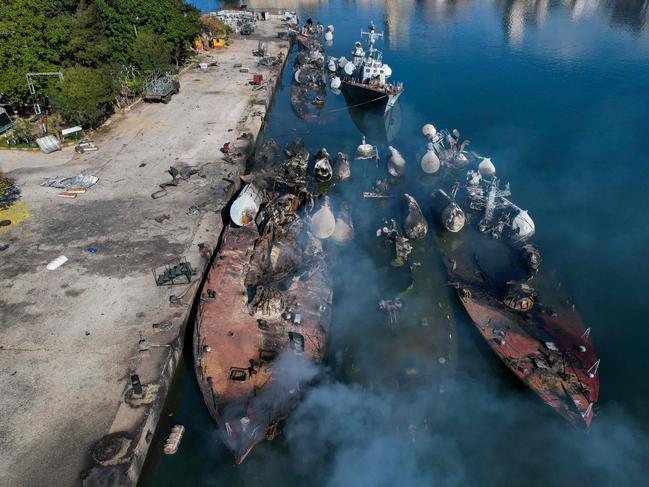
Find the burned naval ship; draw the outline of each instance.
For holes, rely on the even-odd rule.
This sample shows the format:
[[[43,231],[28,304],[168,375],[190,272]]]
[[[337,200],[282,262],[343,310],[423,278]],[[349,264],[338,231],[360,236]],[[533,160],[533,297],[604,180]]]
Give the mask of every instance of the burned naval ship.
[[[325,103],[326,95],[326,84],[324,74],[324,58],[321,52],[315,48],[309,51],[302,51],[298,52],[294,65],[294,70],[291,88],[291,105],[294,112],[302,119],[306,121],[313,121],[319,117]]]
[[[224,442],[233,453],[237,463],[241,463],[255,446],[265,438],[272,439],[278,426],[300,399],[302,388],[316,375],[316,365],[322,358],[331,317],[332,281],[322,242],[313,234],[319,232],[305,212],[304,201],[313,198],[306,189],[307,171],[309,155],[301,144],[293,144],[286,152],[289,157],[281,164],[274,163],[280,148],[273,142],[268,142],[257,166],[268,168],[249,177],[249,181],[231,207],[232,222],[223,231],[220,247],[201,291],[193,339],[196,375],[206,406],[218,426]]]
[[[560,285],[554,276],[543,272],[539,248],[531,240],[535,232],[535,225],[529,214],[510,200],[511,191],[508,183],[502,187],[491,160],[463,150],[467,143],[459,143],[459,132],[437,131],[430,124],[423,129],[429,140],[429,152],[422,160],[422,168],[439,168],[440,188],[435,191],[432,203],[434,217],[437,223],[435,235],[449,275],[449,281],[481,336],[505,365],[546,403],[575,426],[588,428],[592,422],[599,393],[599,363],[590,336],[590,329],[585,326],[573,302],[561,293]]]
[[[392,70],[387,64],[383,63],[381,51],[375,48],[375,42],[384,34],[377,33],[374,24],[370,23],[367,32],[361,30],[361,35],[367,37],[368,47],[367,53],[360,42],[356,42],[352,54],[352,60],[348,61],[345,57],[337,58],[329,58],[327,65],[330,75],[330,87],[335,90],[340,88],[349,107],[362,107],[367,110],[382,114],[386,114],[393,108],[404,89],[402,83],[392,83],[387,80],[392,74]]]

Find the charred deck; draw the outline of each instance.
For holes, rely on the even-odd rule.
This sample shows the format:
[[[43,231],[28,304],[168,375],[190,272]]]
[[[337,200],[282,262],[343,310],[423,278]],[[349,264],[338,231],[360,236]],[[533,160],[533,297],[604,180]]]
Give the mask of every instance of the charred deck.
[[[270,234],[260,237],[256,227],[228,228],[224,230],[221,248],[208,275],[201,297],[194,338],[197,377],[207,407],[220,428],[223,439],[234,454],[237,463],[241,463],[257,443],[273,435],[275,429],[299,400],[302,385],[314,375],[313,364],[321,360],[330,319],[332,293],[331,278],[319,242],[311,240],[310,245],[317,247],[304,252],[309,256],[305,262],[297,255],[305,250],[295,247],[296,241],[274,240]],[[258,265],[284,269],[276,282],[266,277],[260,280],[257,274]],[[291,225],[301,227],[299,220]]]

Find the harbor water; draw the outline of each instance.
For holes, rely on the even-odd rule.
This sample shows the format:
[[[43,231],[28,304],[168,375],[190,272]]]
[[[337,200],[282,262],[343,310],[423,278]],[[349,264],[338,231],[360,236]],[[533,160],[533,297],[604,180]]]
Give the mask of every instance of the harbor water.
[[[191,350],[188,346],[140,482],[144,486],[212,485],[265,486],[306,485],[643,485],[649,473],[649,267],[645,252],[649,239],[649,8],[645,0],[564,0],[489,0],[277,1],[249,1],[249,5],[297,9],[302,21],[309,17],[335,26],[334,40],[325,55],[349,56],[354,43],[371,20],[384,35],[377,45],[397,80],[406,86],[386,132],[381,119],[347,108],[343,97],[329,92],[321,115],[314,124],[297,118],[290,104],[292,63],[290,59],[266,122],[263,138],[275,138],[282,146],[300,136],[313,155],[320,147],[354,154],[363,134],[381,153],[381,162],[351,161],[352,181],[332,186],[330,196],[335,210],[348,203],[355,226],[355,239],[348,247],[331,249],[335,280],[334,308],[327,353],[320,375],[273,441],[258,445],[243,465],[235,465],[203,403],[194,375]],[[384,177],[389,144],[399,149],[407,161],[407,173],[396,189],[416,197],[431,226],[430,187],[417,162],[426,149],[421,127],[426,123],[458,130],[471,142],[470,149],[492,159],[503,182],[511,183],[512,199],[533,216],[544,266],[574,303],[588,327],[601,364],[599,409],[588,434],[573,428],[515,379],[484,343],[447,285],[445,271],[432,235],[416,243],[411,261],[420,264],[415,268],[393,266],[391,251],[376,236],[376,229],[402,218],[402,200],[362,198],[377,177]],[[177,454],[162,455],[163,438],[173,423],[187,428]],[[393,318],[378,309],[379,299],[401,298],[405,307]],[[195,1],[197,8],[216,9],[218,1]]]

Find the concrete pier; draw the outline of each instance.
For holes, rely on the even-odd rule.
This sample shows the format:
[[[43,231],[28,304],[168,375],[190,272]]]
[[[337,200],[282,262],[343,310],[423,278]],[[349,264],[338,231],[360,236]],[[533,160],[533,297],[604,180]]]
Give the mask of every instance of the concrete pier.
[[[217,62],[206,71],[190,67],[180,76],[181,90],[168,104],[140,104],[111,120],[109,133],[95,139],[100,151],[78,155],[70,148],[51,154],[0,151],[0,170],[16,181],[29,218],[0,229],[0,243],[10,244],[0,257],[0,486],[134,485],[137,481],[173,375],[181,355],[187,319],[202,276],[222,228],[220,212],[239,185],[239,174],[262,126],[276,84],[289,52],[289,41],[276,37],[285,28],[278,20],[260,21],[253,36],[235,38],[229,48],[205,54],[206,62]],[[98,183],[74,199],[59,198],[60,190],[38,186],[46,176],[97,175]],[[189,283],[183,277],[170,286],[157,286],[151,269],[184,256],[195,271]],[[268,44],[269,55],[283,55],[279,67],[260,67],[252,53],[260,39]],[[171,181],[170,165],[186,176],[153,198],[161,183]],[[70,260],[56,270],[46,270],[46,264],[62,254]],[[254,74],[263,74],[262,88],[250,84]],[[131,385],[136,374],[143,387],[141,394]],[[230,143],[229,158],[219,148]],[[243,73],[235,63],[250,70]]]

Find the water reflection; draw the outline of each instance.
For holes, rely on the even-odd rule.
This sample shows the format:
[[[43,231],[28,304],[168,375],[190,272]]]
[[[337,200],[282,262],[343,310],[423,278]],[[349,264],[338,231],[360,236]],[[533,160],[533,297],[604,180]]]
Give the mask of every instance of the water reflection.
[[[610,25],[627,29],[637,35],[645,33],[649,27],[649,0],[563,0],[559,1],[541,0],[494,0],[493,5],[501,12],[503,33],[512,45],[520,45],[524,38],[526,27],[530,25],[537,27],[543,26],[549,9],[566,10],[574,20],[584,20],[599,15],[607,19]],[[470,13],[473,5],[477,6],[480,2],[469,0],[387,0],[383,2],[375,0],[358,0],[354,2],[343,2],[350,9],[352,4],[365,9],[384,8],[387,38],[392,48],[409,47],[411,23],[419,21],[416,17],[418,9],[426,22],[443,25],[455,21],[457,16]],[[333,0],[252,0],[244,2],[237,1],[193,0],[193,4],[203,10],[219,8],[220,4],[230,6],[237,6],[242,3],[254,8],[313,9],[319,7],[336,6],[342,2]]]
[[[549,9],[559,9],[568,10],[572,19],[576,21],[588,19],[597,15],[606,16],[611,25],[623,27],[637,34],[644,32],[649,24],[649,0],[641,0],[618,1],[612,0],[562,0],[559,4],[548,0],[496,0],[495,6],[502,11],[502,22],[503,32],[511,46],[519,46],[523,41],[526,28],[529,24],[536,27],[543,27]]]
[[[385,13],[386,35],[390,48],[395,49],[404,49],[410,47],[410,31],[412,16],[414,9],[414,0],[386,0],[385,5]]]
[[[350,116],[360,133],[364,134],[369,140],[376,144],[389,145],[398,136],[401,129],[402,121],[402,114],[400,104],[397,102],[392,109],[386,112],[385,115],[359,108],[348,108]]]

